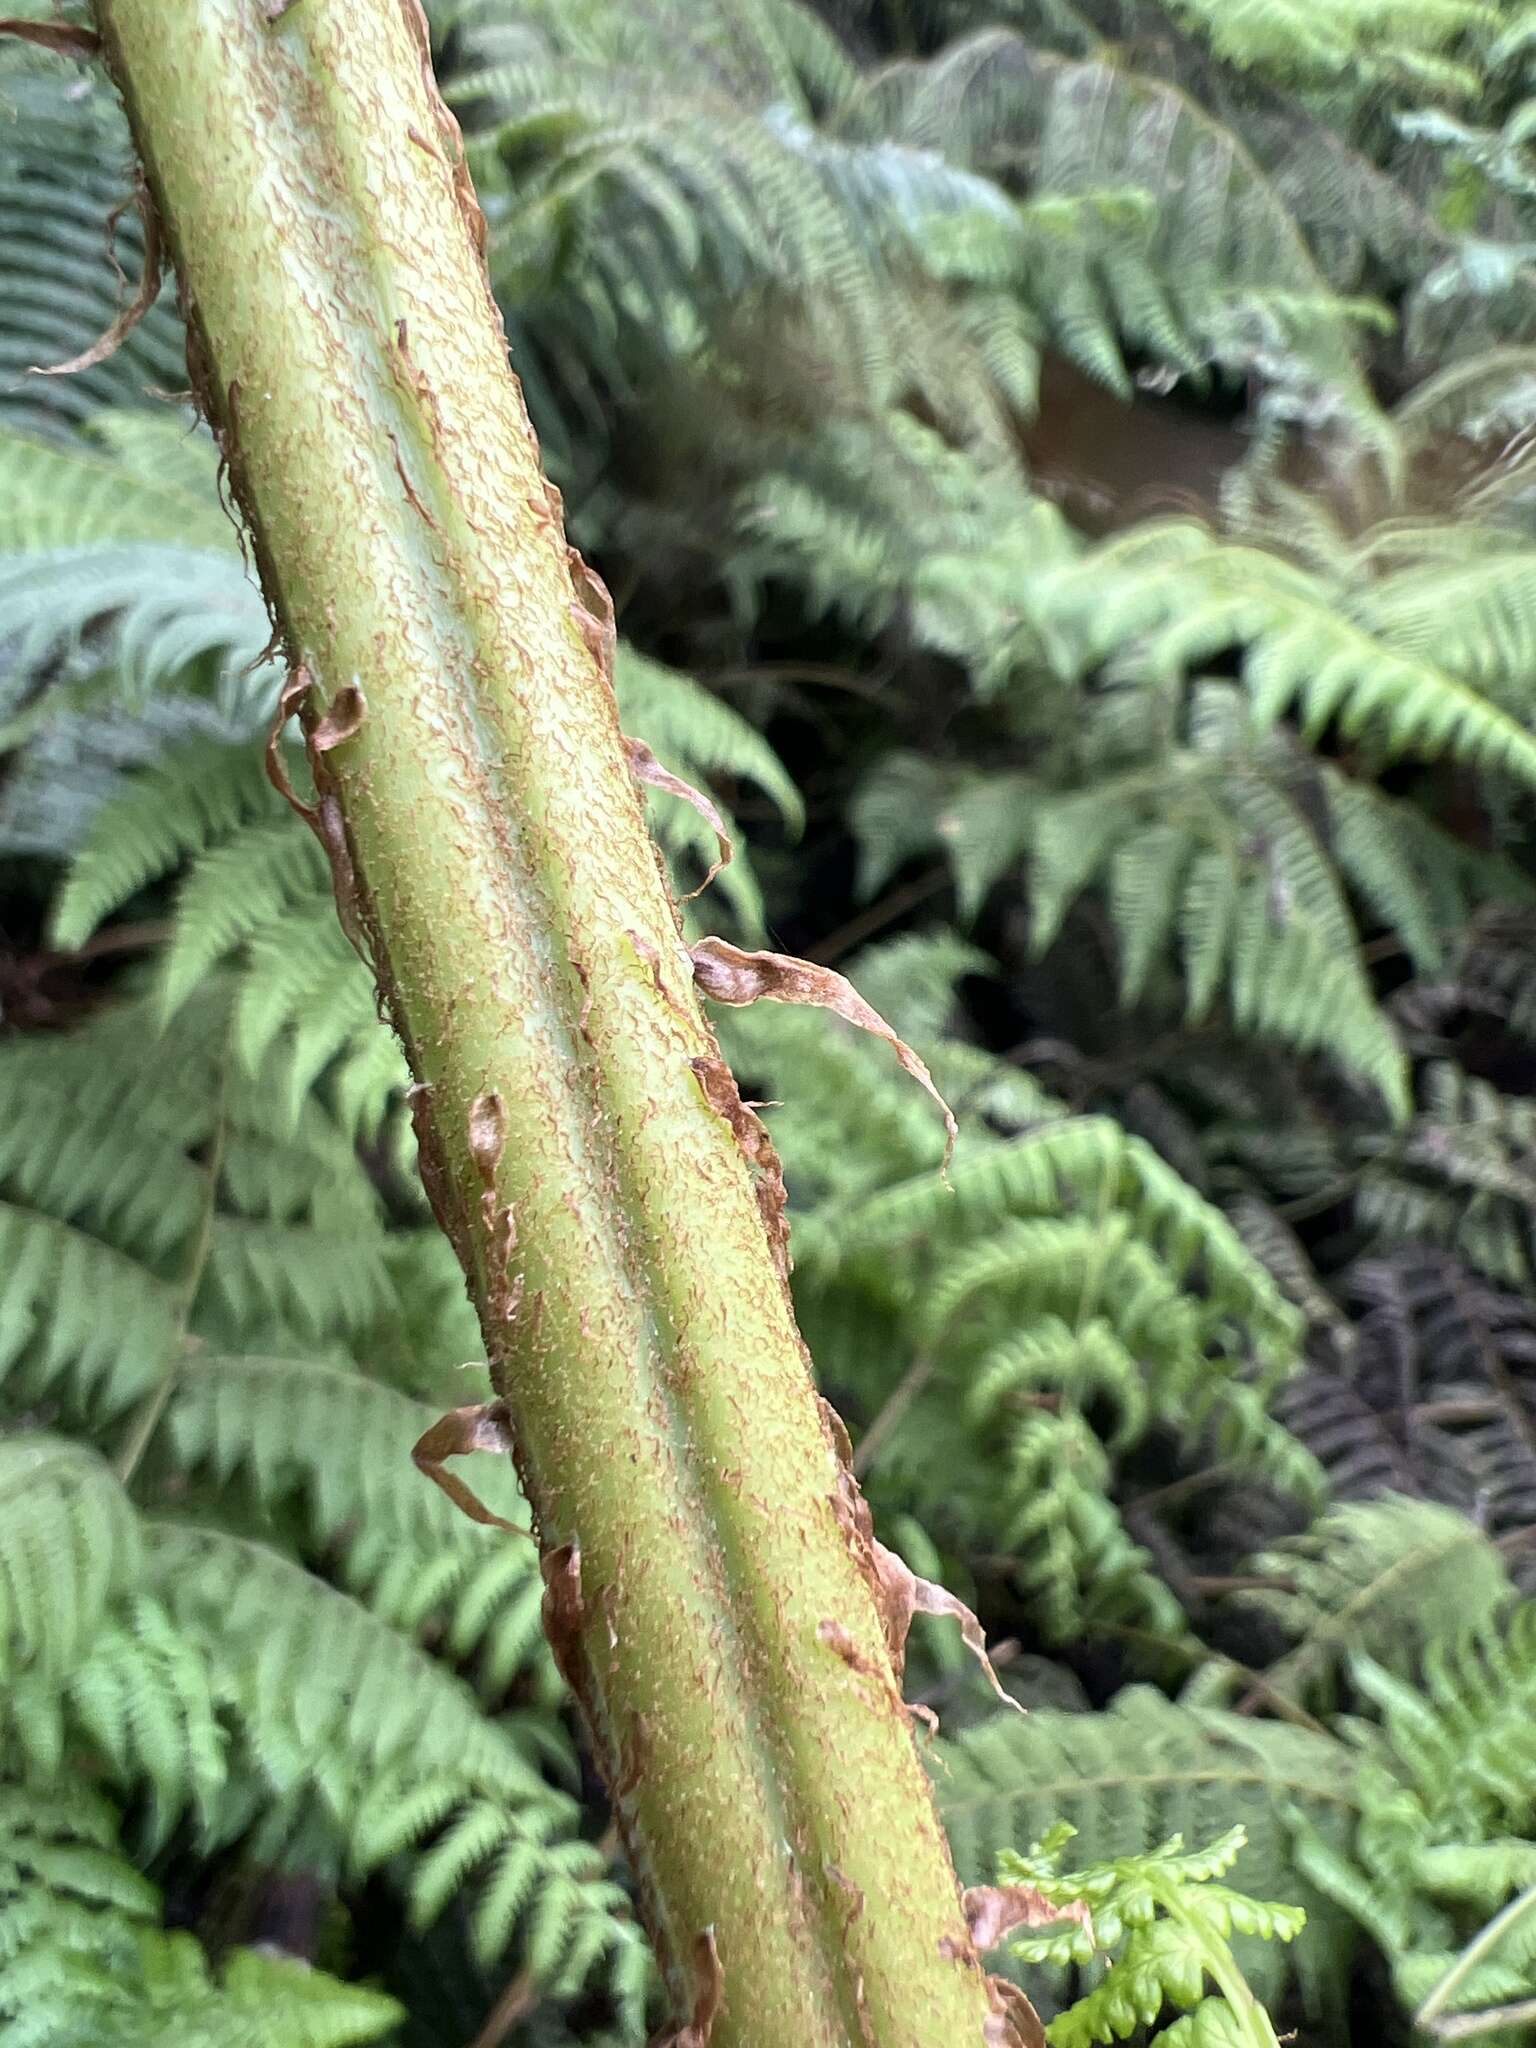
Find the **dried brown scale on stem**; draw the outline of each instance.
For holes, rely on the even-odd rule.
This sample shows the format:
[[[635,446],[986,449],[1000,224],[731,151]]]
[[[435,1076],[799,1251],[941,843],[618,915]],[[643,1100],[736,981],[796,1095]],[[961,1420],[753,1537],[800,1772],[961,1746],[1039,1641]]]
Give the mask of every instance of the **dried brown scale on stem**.
[[[617,639],[616,619],[612,599],[603,580],[590,567],[576,548],[567,544],[565,552],[574,595],[568,610],[601,676],[612,690]]]
[[[786,1283],[791,1272],[790,1235],[787,1213],[788,1196],[781,1163],[766,1125],[742,1099],[730,1067],[720,1058],[697,1056],[689,1061],[712,1110],[726,1121],[753,1175],[753,1183],[763,1224],[778,1267]]]
[[[315,723],[309,734],[308,743],[313,754],[325,754],[356,737],[366,714],[366,700],[360,685],[353,681],[336,691],[326,712]]]
[[[692,901],[703,892],[734,856],[734,846],[721,814],[714,802],[695,787],[665,769],[646,742],[624,735],[621,742],[632,773],[643,784],[679,798],[690,805],[708,824],[716,836],[718,855],[699,884],[680,899],[684,902]]]
[[[582,1587],[580,1546],[572,1542],[545,1550],[540,1561],[545,1588],[541,1606],[543,1625],[557,1667],[575,1697],[590,1709],[590,1693],[583,1635],[587,1611]]]
[[[501,1095],[489,1090],[472,1101],[468,1120],[469,1148],[482,1184],[480,1211],[486,1246],[486,1286],[504,1324],[515,1320],[525,1292],[523,1278],[510,1272],[510,1261],[517,1244],[517,1228],[513,1206],[499,1197],[496,1176],[506,1144],[506,1111]]]
[[[133,299],[116,316],[106,331],[87,349],[59,364],[30,367],[29,374],[37,376],[69,376],[93,367],[109,359],[144,318],[158,297],[163,271],[162,241],[159,218],[142,175],[138,177],[128,203],[138,212],[144,228],[143,271]],[[107,228],[109,255],[112,233],[122,210],[120,206],[109,219]],[[5,25],[0,23],[0,33],[5,32]]]
[[[439,1227],[454,1249],[461,1266],[468,1270],[468,1262],[473,1255],[467,1220],[456,1183],[441,1162],[436,1139],[436,1125],[430,1114],[431,1084],[417,1082],[408,1089],[407,1096],[418,1153],[418,1166],[430,1209]]]
[[[398,436],[391,430],[389,437],[396,471],[409,503],[420,518],[437,533],[441,531],[435,518],[417,491],[407,469],[402,455]]]
[[[997,1976],[989,1976],[986,1981],[994,2010],[982,2029],[986,2048],[1047,2048],[1047,2039],[1044,2027],[1032,2003],[1022,1991],[1008,1980]]]
[[[956,1620],[965,1646],[976,1659],[998,1699],[1013,1712],[1025,1711],[1003,1688],[987,1651],[983,1632],[975,1613],[945,1588],[914,1574],[904,1561],[875,1537],[871,1512],[848,1462],[840,1460],[834,1506],[838,1521],[875,1594],[885,1632],[890,1661],[898,1689],[905,1669],[906,1646],[912,1620],[918,1614]],[[837,1413],[823,1400],[822,1411],[838,1442],[839,1453],[849,1440]],[[928,1710],[918,1710],[921,1718],[933,1719]],[[830,1635],[822,1639],[839,1646]]]
[[[867,1655],[858,1645],[847,1628],[834,1620],[824,1619],[818,1626],[818,1637],[854,1671],[886,1688],[895,1687],[895,1681],[888,1663],[879,1661]]]
[[[1041,1927],[1069,1921],[1079,1925],[1092,1937],[1092,1922],[1089,1910],[1080,1900],[1058,1905],[1050,1901],[1035,1886],[1013,1885],[969,1887],[962,1895],[962,1905],[971,1937],[978,1951],[984,1954],[997,1946],[1018,1927]]]
[[[650,2048],[709,2048],[717,2019],[724,2007],[725,1981],[713,1928],[707,1929],[696,1938],[694,1949],[694,1968],[696,1987],[691,2017],[685,2027],[655,2039]]]
[[[20,18],[0,18],[0,37],[14,38],[60,54],[86,58],[99,56],[101,48],[101,38],[90,29],[61,22],[41,22]]]
[[[447,148],[455,198],[485,281],[487,298],[491,298],[490,282],[485,266],[488,229],[484,214],[480,208],[467,162],[460,125],[438,91],[431,53],[430,26],[421,0],[400,0],[402,12],[419,54],[422,82],[438,131]],[[296,0],[287,0],[288,5],[296,4]]]
[[[847,979],[833,970],[796,957],[766,951],[747,952],[715,936],[699,941],[691,950],[695,979],[707,997],[731,1005],[744,1007],[762,999],[824,1008],[891,1045],[902,1067],[917,1080],[941,1110],[946,1130],[944,1170],[948,1168],[958,1136],[957,1122],[919,1055],[899,1037]]]
[[[291,717],[301,716],[312,701],[314,681],[307,667],[302,665],[291,671],[282,688],[265,743],[265,769],[270,783],[315,835],[328,859],[341,926],[361,961],[373,971],[373,959],[365,935],[355,871],[339,805],[333,794],[321,788],[316,804],[306,804],[294,791],[282,754],[282,734]],[[367,709],[363,692],[355,684],[338,691],[328,712],[313,724],[307,740],[311,764],[359,732]]]
[[[510,1457],[515,1451],[515,1438],[506,1404],[499,1400],[453,1410],[427,1429],[412,1449],[411,1456],[419,1471],[435,1483],[470,1520],[533,1540],[529,1531],[489,1510],[461,1477],[446,1468],[446,1459],[487,1451]]]
[[[622,1738],[619,1775],[610,1791],[615,1807],[622,1810],[640,1784],[648,1763],[648,1727],[644,1715],[635,1715]]]
[[[316,822],[314,807],[304,802],[294,790],[282,753],[282,737],[287,725],[308,696],[313,686],[313,680],[307,668],[300,666],[289,673],[281,689],[266,741],[265,760],[267,776],[275,790],[306,824],[315,830]]]

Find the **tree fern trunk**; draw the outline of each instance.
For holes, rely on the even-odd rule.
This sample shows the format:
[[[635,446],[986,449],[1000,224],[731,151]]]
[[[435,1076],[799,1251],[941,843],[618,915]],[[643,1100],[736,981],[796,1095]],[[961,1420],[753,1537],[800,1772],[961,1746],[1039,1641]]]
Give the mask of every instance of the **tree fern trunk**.
[[[417,0],[98,0],[97,15],[175,259],[193,341],[193,379],[217,430],[292,668],[344,916],[354,917],[415,1072],[424,1164],[435,1205],[465,1264],[545,1549],[547,1622],[607,1776],[678,2004],[716,2048],[947,2048],[982,2040],[990,2003],[890,1666],[870,1559],[730,1118],[736,1100],[705,1022],[620,738],[614,699],[549,496],[476,244],[481,230],[452,125],[435,96]],[[724,1999],[711,2031],[711,1929]]]

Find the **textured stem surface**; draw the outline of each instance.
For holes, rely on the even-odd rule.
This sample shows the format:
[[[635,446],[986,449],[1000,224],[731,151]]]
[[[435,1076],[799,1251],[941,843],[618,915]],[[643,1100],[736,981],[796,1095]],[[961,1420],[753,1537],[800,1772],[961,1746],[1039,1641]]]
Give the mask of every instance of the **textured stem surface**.
[[[437,1211],[465,1265],[545,1550],[546,1622],[612,1792],[680,2012],[710,2007],[711,1928],[724,1998],[711,2027],[714,2048],[980,2048],[991,2007],[885,1646],[873,1560],[837,1435],[820,1411],[739,1135],[746,1127],[697,997],[624,748],[584,578],[574,577],[478,253],[479,223],[453,128],[435,95],[417,0],[97,0],[104,45],[126,100],[190,320],[193,380],[217,431],[293,671],[285,702],[303,715],[343,914],[363,937],[414,1071],[424,1169]]]

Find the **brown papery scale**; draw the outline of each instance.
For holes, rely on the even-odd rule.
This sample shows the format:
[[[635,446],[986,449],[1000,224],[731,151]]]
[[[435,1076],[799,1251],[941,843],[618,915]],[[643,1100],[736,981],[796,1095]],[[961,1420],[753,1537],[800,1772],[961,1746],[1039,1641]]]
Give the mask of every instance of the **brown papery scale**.
[[[767,951],[747,952],[716,936],[700,940],[690,951],[696,984],[711,999],[738,1007],[765,1000],[824,1008],[892,1046],[902,1067],[916,1079],[939,1107],[947,1130],[943,1169],[947,1172],[958,1134],[957,1122],[920,1056],[904,1042],[846,978],[831,969],[795,957]]]

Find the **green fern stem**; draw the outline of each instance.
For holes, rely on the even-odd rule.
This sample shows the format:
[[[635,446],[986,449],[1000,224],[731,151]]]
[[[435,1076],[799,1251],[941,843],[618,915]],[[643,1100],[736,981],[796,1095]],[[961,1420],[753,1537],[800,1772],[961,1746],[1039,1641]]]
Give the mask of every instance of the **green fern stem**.
[[[730,1125],[705,1098],[697,1063],[717,1060],[621,744],[612,690],[594,647],[475,243],[477,222],[452,125],[435,99],[418,0],[97,0],[96,13],[175,258],[195,345],[194,380],[216,424],[286,648],[314,683],[303,710],[322,807],[346,825],[335,862],[415,1074],[424,1166],[478,1306],[496,1388],[510,1406],[551,1580],[551,1635],[582,1702],[678,2002],[717,2048],[944,2048],[982,2040],[990,2000],[891,1670],[867,1559],[850,1535],[835,1440],[819,1412],[794,1319]],[[724,2001],[710,2031],[712,1930]]]
[[[1205,1971],[1226,2003],[1230,2017],[1230,2039],[1234,2048],[1279,2048],[1279,2041],[1269,2016],[1254,1994],[1225,1941],[1213,1939],[1199,1918],[1181,1910],[1176,1894],[1162,1902],[1170,1916],[1195,1946]]]
[[[1456,2015],[1453,2021],[1442,2017],[1480,1965],[1524,1922],[1536,1911],[1536,1886],[1523,1890],[1496,1914],[1467,1946],[1413,2016],[1418,2028],[1450,2037],[1493,2030],[1532,2015],[1524,2003],[1518,2016],[1505,2007],[1490,2013]]]

